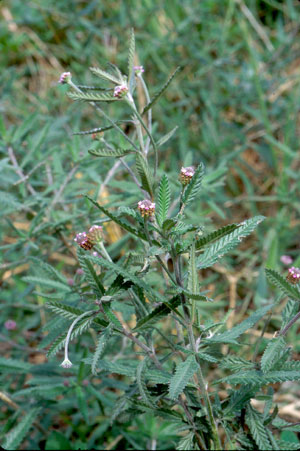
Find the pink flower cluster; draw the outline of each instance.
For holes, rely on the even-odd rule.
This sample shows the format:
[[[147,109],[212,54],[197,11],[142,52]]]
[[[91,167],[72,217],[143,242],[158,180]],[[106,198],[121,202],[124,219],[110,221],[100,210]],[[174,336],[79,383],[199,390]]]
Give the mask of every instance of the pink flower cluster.
[[[128,92],[128,87],[124,84],[122,85],[116,86],[114,90],[114,97],[121,98],[123,98]]]
[[[134,66],[133,68],[137,76],[141,75],[145,71],[143,66]]]
[[[92,225],[94,226],[91,226],[88,233],[84,232],[78,233],[75,238],[74,241],[81,247],[86,250],[91,250],[94,246],[96,244],[102,241],[103,239],[102,233],[103,229],[101,226],[97,225]]]
[[[67,83],[70,79],[71,81],[71,73],[69,72],[66,72],[62,73],[58,82],[58,83],[63,84]]]
[[[185,167],[187,168],[182,167],[180,172],[179,179],[183,185],[187,185],[191,180],[195,173],[195,168],[192,166],[188,167]]]
[[[287,278],[287,280],[293,284],[296,284],[300,282],[300,268],[297,268],[293,266],[294,267],[289,268]]]
[[[153,215],[155,211],[155,203],[154,203],[149,200],[143,200],[138,202],[138,209],[143,217],[148,217]]]

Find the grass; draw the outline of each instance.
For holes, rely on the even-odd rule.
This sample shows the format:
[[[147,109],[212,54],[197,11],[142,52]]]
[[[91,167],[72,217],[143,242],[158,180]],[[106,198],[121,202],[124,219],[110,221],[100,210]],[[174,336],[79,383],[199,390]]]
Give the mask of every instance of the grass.
[[[299,5],[297,1],[257,0],[216,2],[211,0],[122,2],[118,1],[86,2],[71,0],[60,2],[37,0],[26,2],[13,0],[0,6],[2,24],[0,34],[1,98],[0,102],[1,124],[0,202],[3,216],[1,232],[2,320],[13,319],[18,323],[15,331],[2,330],[0,338],[4,357],[37,365],[38,369],[30,368],[30,381],[24,368],[19,369],[20,376],[13,387],[10,377],[16,370],[14,366],[2,379],[2,390],[9,398],[1,412],[1,435],[6,433],[8,415],[12,425],[20,411],[13,405],[13,391],[34,386],[35,370],[41,378],[46,355],[38,348],[42,340],[51,340],[43,328],[50,313],[44,310],[44,299],[34,294],[36,287],[22,279],[36,271],[31,257],[39,257],[51,264],[68,279],[76,279],[77,264],[72,241],[75,234],[99,218],[97,213],[81,194],[91,194],[108,205],[133,206],[138,200],[130,182],[118,167],[114,177],[104,187],[103,183],[113,163],[110,159],[96,159],[88,154],[92,138],[74,136],[73,132],[103,126],[92,109],[71,102],[65,94],[67,87],[56,85],[62,71],[70,70],[78,83],[94,83],[88,68],[93,65],[104,67],[108,60],[125,68],[129,28],[134,27],[137,41],[137,64],[143,64],[152,95],[163,84],[179,64],[183,68],[153,112],[159,137],[178,126],[176,134],[161,150],[159,174],[167,173],[173,188],[177,183],[177,174],[181,167],[203,161],[208,173],[199,207],[190,215],[191,222],[204,226],[206,231],[260,214],[267,217],[256,233],[229,256],[213,268],[202,272],[218,302],[211,315],[222,318],[230,309],[234,309],[227,321],[232,325],[276,295],[275,291],[267,285],[263,269],[267,266],[285,272],[280,256],[288,253],[299,266],[300,161],[298,148],[299,134]],[[77,378],[73,378],[70,387],[62,385],[65,379],[53,358],[46,369],[53,375],[52,394],[38,393],[39,405],[43,409],[43,399],[58,397],[44,426],[52,431],[39,443],[41,447],[61,442],[64,434],[75,449],[93,446],[103,440],[109,449],[148,447],[155,439],[163,449],[170,449],[177,433],[165,421],[160,426],[152,416],[145,422],[138,417],[135,424],[110,425],[107,412],[114,403],[113,391],[122,390],[122,381],[111,381],[111,393],[100,389],[96,395],[92,381],[84,386],[87,370],[82,363]],[[112,255],[116,258],[133,244],[111,223],[106,229]],[[300,350],[296,324],[287,337],[295,354]],[[276,313],[271,319],[265,336],[270,337],[277,329]],[[21,449],[29,449],[37,437],[32,429]],[[89,412],[95,412],[96,420],[88,425]],[[249,343],[255,345],[258,336],[249,335]],[[120,113],[111,105],[111,111],[117,119]],[[143,94],[139,93],[140,105],[146,103]],[[137,435],[143,427],[143,442]],[[84,405],[83,399],[89,399],[91,407]],[[127,193],[120,191],[120,179]],[[25,405],[22,397],[15,402]],[[53,429],[56,420],[59,431]]]

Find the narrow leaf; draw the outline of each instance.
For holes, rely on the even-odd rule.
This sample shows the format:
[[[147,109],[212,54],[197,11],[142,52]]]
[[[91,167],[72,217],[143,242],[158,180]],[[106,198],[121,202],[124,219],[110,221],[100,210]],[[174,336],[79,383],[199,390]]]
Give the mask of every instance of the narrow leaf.
[[[176,368],[175,373],[172,377],[170,381],[169,388],[169,395],[171,399],[177,399],[180,394],[181,394],[191,378],[198,369],[198,365],[193,355],[190,355],[185,361],[178,364]]]
[[[91,72],[96,75],[103,79],[110,81],[118,85],[122,83],[122,79],[117,78],[113,76],[113,75],[98,68],[92,67],[90,67]]]
[[[137,367],[136,374],[137,382],[141,397],[145,403],[146,404],[153,409],[157,408],[156,407],[148,391],[145,380],[145,371],[147,362],[147,358],[144,358],[139,364]]]
[[[104,331],[102,331],[99,337],[96,349],[94,354],[93,357],[91,368],[92,374],[96,375],[97,373],[97,367],[99,359],[101,358],[103,354],[108,343],[108,341],[112,333],[112,328],[110,324]]]
[[[14,450],[18,449],[20,445],[29,431],[33,424],[36,419],[40,409],[38,408],[34,408],[29,410],[29,412],[22,417],[20,422],[7,434],[2,443],[3,448],[7,450]]]
[[[246,422],[249,427],[251,434],[257,445],[260,450],[271,450],[272,448],[267,435],[263,422],[263,418],[262,414],[258,412],[249,405],[247,408],[246,418]]]
[[[285,347],[285,341],[284,337],[278,337],[269,341],[269,342],[267,346],[261,359],[261,368],[264,373],[266,373],[273,368],[277,361],[281,356],[281,352]]]
[[[202,268],[206,268],[211,266],[215,264],[224,254],[230,251],[240,243],[242,239],[251,233],[257,226],[261,222],[265,219],[263,216],[257,216],[240,223],[239,225],[235,230],[219,239],[209,247],[205,251],[198,259],[198,263],[197,265],[198,269]]]
[[[132,95],[135,85],[135,72],[133,68],[134,67],[135,47],[135,39],[134,30],[132,29],[131,31],[129,47],[128,60],[128,73],[129,91]]]
[[[96,295],[96,296],[100,297],[104,295],[105,291],[105,290],[100,280],[95,271],[93,266],[86,256],[86,252],[84,251],[80,248],[78,248],[77,253],[78,260],[82,269],[83,269],[85,278]]]
[[[134,330],[141,330],[146,329],[153,326],[155,324],[162,318],[166,316],[174,309],[180,305],[180,297],[176,296],[169,301],[168,300],[168,305],[164,304],[161,305],[155,308],[151,313],[140,320],[138,322]]]
[[[159,148],[169,140],[174,134],[178,128],[178,126],[175,126],[171,131],[166,134],[161,138],[159,139],[157,143],[157,147]]]
[[[82,92],[72,91],[67,93],[68,96],[73,100],[83,100],[91,102],[101,102],[99,101],[106,102],[112,102],[120,100],[116,97],[114,97],[109,94],[92,92]]]
[[[170,206],[170,202],[171,200],[169,184],[167,176],[164,174],[160,182],[158,198],[158,211],[157,218],[160,225],[162,225],[166,218],[167,218],[167,214]]]
[[[229,234],[239,227],[239,225],[235,224],[231,224],[223,227],[201,238],[197,238],[196,245],[196,250],[200,250],[202,247],[206,246],[215,241]]]
[[[267,277],[271,283],[275,285],[282,291],[284,295],[288,296],[291,299],[296,301],[300,301],[300,293],[298,289],[294,286],[292,285],[277,272],[274,270],[267,268],[265,269]]]
[[[197,168],[191,180],[184,190],[182,197],[182,207],[181,212],[186,208],[188,204],[194,200],[200,188],[204,173],[204,164],[200,163]]]
[[[95,148],[92,148],[87,151],[92,155],[99,157],[113,157],[118,158],[123,157],[131,153],[133,153],[136,151],[133,149],[124,149],[120,148],[112,149],[100,147],[100,148],[93,149]]]
[[[141,180],[142,188],[149,193],[152,198],[153,196],[153,189],[152,185],[153,185],[152,179],[148,164],[144,157],[140,154],[136,154],[136,167],[139,174]]]
[[[167,81],[162,87],[154,96],[152,100],[147,104],[142,113],[142,115],[152,108],[155,103],[157,102],[160,97],[166,90],[174,78],[175,76],[181,69],[180,67],[177,67],[173,74],[171,75]]]

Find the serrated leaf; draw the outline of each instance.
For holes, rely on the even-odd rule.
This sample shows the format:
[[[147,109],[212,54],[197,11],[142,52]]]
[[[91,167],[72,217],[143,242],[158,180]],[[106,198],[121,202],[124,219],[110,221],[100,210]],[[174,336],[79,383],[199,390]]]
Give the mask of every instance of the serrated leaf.
[[[147,241],[145,234],[135,229],[129,224],[123,221],[115,215],[114,214],[110,212],[91,198],[88,196],[86,196],[92,203],[108,217],[111,219],[121,227],[133,235],[145,241]]]
[[[34,284],[35,285],[39,285],[58,290],[59,291],[71,291],[71,289],[68,285],[61,282],[52,280],[48,278],[48,279],[32,276],[28,276],[22,278],[23,281]]]
[[[295,451],[299,450],[300,446],[300,442],[296,443],[297,442],[291,442],[284,440],[277,440],[278,446],[279,448],[277,449],[282,450],[291,450],[291,451],[295,450]]]
[[[38,415],[40,408],[34,408],[29,410],[29,412],[24,415],[21,419],[17,426],[16,426],[10,431],[8,433],[5,437],[2,443],[3,448],[7,450],[16,450],[24,439],[26,435],[32,426]]]
[[[134,330],[141,330],[146,329],[153,326],[155,324],[162,318],[166,316],[174,309],[180,305],[180,296],[176,296],[169,301],[168,300],[168,305],[164,304],[161,305],[155,308],[151,313],[140,320],[138,321]]]
[[[278,337],[269,341],[268,345],[267,346],[261,359],[261,368],[264,373],[266,373],[273,368],[277,361],[279,359],[281,355],[281,351],[284,349],[285,345],[285,341],[284,337]]]
[[[299,309],[299,304],[298,302],[291,299],[289,299],[286,304],[283,310],[282,311],[282,324],[281,329],[283,329],[294,316],[298,313]]]
[[[124,80],[115,77],[111,74],[98,68],[92,67],[90,67],[91,72],[96,75],[103,79],[110,81],[116,84],[117,85],[121,84],[123,81]]]
[[[90,102],[114,102],[120,100],[116,97],[114,97],[109,94],[92,92],[84,92],[72,91],[67,93],[68,97],[69,97],[73,100],[82,100]]]
[[[173,74],[171,75],[167,81],[162,87],[154,96],[150,102],[146,105],[142,112],[142,115],[152,108],[153,106],[158,100],[161,96],[166,90],[176,75],[181,69],[180,67],[177,67]]]
[[[158,140],[157,145],[158,148],[162,146],[164,144],[172,137],[178,128],[178,126],[175,126],[171,131],[166,134],[161,138]]]
[[[285,295],[294,300],[299,302],[300,300],[300,293],[298,289],[294,286],[292,285],[277,272],[274,270],[267,268],[265,269],[267,277],[271,283],[277,286],[283,293]]]
[[[149,193],[152,198],[153,196],[153,185],[152,178],[147,161],[145,159],[141,154],[137,153],[136,156],[136,168],[141,180],[142,188]]]
[[[203,163],[200,163],[197,168],[191,180],[184,190],[182,197],[182,203],[181,214],[185,208],[186,208],[188,204],[194,200],[199,191],[204,174],[204,167]]]
[[[99,157],[109,157],[120,158],[132,153],[137,152],[133,149],[125,149],[119,148],[113,149],[105,148],[101,148],[89,149],[88,152],[92,155]]]
[[[257,216],[240,223],[236,229],[227,235],[218,240],[206,249],[204,253],[198,258],[198,263],[197,265],[198,269],[206,268],[211,266],[215,264],[226,253],[230,251],[240,243],[242,239],[251,233],[257,226],[261,222],[265,219],[263,216]]]
[[[128,76],[129,92],[132,94],[134,90],[135,84],[135,72],[133,68],[134,67],[135,49],[135,38],[134,31],[135,30],[131,29],[130,41],[129,45],[128,60]]]
[[[103,303],[102,306],[104,312],[109,321],[118,329],[121,330],[124,328],[118,319],[112,311],[110,307],[110,306],[105,303]]]
[[[249,405],[248,404],[246,415],[246,422],[249,427],[251,434],[257,445],[260,450],[272,450],[272,447],[269,441],[263,422],[263,418],[262,414],[258,412]]]
[[[80,248],[78,248],[77,253],[77,257],[81,267],[83,269],[85,278],[96,295],[96,296],[101,297],[105,294],[105,289],[95,271],[93,266],[87,257],[86,252]]]
[[[115,127],[113,125],[109,125],[107,126],[91,129],[86,131],[74,132],[71,134],[76,135],[87,135],[96,133],[100,133],[111,129]],[[124,122],[127,123],[128,121],[124,120],[126,121],[119,120],[121,121],[115,121],[114,124],[117,125],[118,125]]]
[[[170,205],[171,198],[170,193],[169,182],[167,176],[164,174],[160,182],[159,188],[158,199],[158,209],[157,218],[160,225],[162,225],[167,217],[167,215]]]
[[[32,370],[32,366],[30,363],[19,360],[2,357],[0,357],[0,370],[3,374],[4,372],[17,373],[23,373],[27,374],[28,373]]]
[[[170,381],[169,388],[169,395],[171,399],[177,399],[180,394],[181,394],[191,378],[198,369],[198,364],[194,356],[190,355],[184,362],[179,363],[176,367],[175,373],[172,377]]]
[[[232,371],[237,371],[250,369],[254,369],[255,365],[253,362],[244,359],[240,357],[234,356],[228,356],[223,359],[220,363],[220,367],[225,369],[229,369]]]
[[[196,266],[195,246],[194,242],[190,249],[190,253],[188,265],[188,277],[187,288],[190,292],[195,294],[199,294],[199,285],[198,274]]]
[[[188,432],[188,434],[181,438],[177,446],[176,445],[176,450],[191,450],[195,449],[194,446],[194,438],[195,434],[194,431],[190,431],[192,432]]]
[[[56,313],[56,314],[68,319],[75,319],[79,316],[85,312],[81,310],[76,308],[62,303],[57,301],[50,301],[45,304],[45,307],[50,309],[51,310]]]
[[[145,358],[137,365],[136,376],[137,382],[140,394],[142,398],[145,403],[146,404],[153,409],[157,408],[156,407],[153,400],[152,400],[151,396],[148,391],[145,380],[145,371],[147,362],[147,358]]]
[[[96,348],[95,353],[94,352],[91,368],[92,374],[97,375],[97,367],[99,359],[101,358],[103,354],[108,343],[108,341],[112,333],[112,328],[110,324],[104,331],[102,331],[99,337]]]
[[[229,234],[239,227],[239,225],[235,224],[231,224],[223,227],[213,232],[212,232],[205,236],[196,240],[196,250],[200,250],[202,247],[206,246],[215,241]]]
[[[211,342],[221,342],[226,343],[228,339],[230,341],[236,339],[260,320],[275,304],[270,304],[272,305],[265,306],[256,311],[246,319],[239,324],[235,326],[230,330],[220,334],[215,335],[208,340]]]

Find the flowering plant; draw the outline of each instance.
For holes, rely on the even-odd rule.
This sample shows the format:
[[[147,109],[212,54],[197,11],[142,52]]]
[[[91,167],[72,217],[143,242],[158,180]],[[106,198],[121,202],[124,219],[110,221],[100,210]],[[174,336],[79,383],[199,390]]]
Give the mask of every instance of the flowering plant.
[[[110,73],[98,68],[91,68],[92,73],[110,84],[109,88],[76,85],[68,71],[59,80],[70,87],[69,97],[74,100],[86,101],[97,111],[104,122],[101,127],[82,134],[93,134],[94,141],[89,151],[95,158],[117,158],[136,185],[136,201],[132,206],[117,210],[108,209],[91,197],[87,197],[98,211],[101,224],[113,221],[133,238],[135,252],[112,258],[105,246],[105,227],[94,225],[87,231],[76,234],[77,256],[83,275],[80,295],[86,299],[85,308],[79,308],[73,302],[49,300],[48,307],[58,314],[73,321],[67,330],[54,341],[49,351],[51,356],[65,347],[65,357],[61,365],[65,370],[77,365],[77,356],[69,358],[72,339],[88,330],[92,331],[96,344],[90,355],[81,356],[81,363],[89,367],[91,377],[116,374],[123,379],[122,389],[110,414],[113,420],[122,422],[134,416],[147,414],[151,411],[155,417],[166,419],[175,426],[179,434],[177,449],[275,449],[286,446],[272,431],[284,426],[272,404],[272,391],[265,391],[267,386],[276,382],[299,379],[299,362],[290,360],[290,349],[285,342],[285,334],[297,319],[300,294],[298,287],[298,273],[294,267],[286,280],[274,270],[267,269],[267,277],[290,299],[282,312],[282,326],[274,338],[270,339],[260,359],[257,351],[251,361],[243,358],[239,350],[243,334],[276,308],[275,304],[264,304],[245,320],[230,328],[226,319],[215,324],[209,316],[209,309],[213,302],[199,275],[215,264],[252,232],[264,218],[259,216],[226,226],[204,235],[201,226],[188,223],[188,212],[196,203],[205,179],[205,166],[195,159],[194,166],[182,167],[177,180],[170,183],[166,174],[159,173],[159,156],[163,145],[172,137],[176,130],[172,130],[160,139],[154,138],[152,122],[152,109],[180,69],[175,71],[160,90],[151,98],[143,75],[145,71],[142,66],[135,66],[135,39],[132,31],[130,41],[127,76],[114,65]],[[120,102],[127,107],[125,120],[115,120],[102,108],[102,104]],[[225,377],[207,382],[209,365],[229,373]],[[258,395],[266,397],[263,414],[250,401]],[[139,109],[136,100],[137,83],[142,91],[147,104]],[[102,133],[112,129],[120,139],[120,145],[103,137]],[[121,351],[115,356],[110,343],[119,343]],[[132,134],[124,132],[123,123],[131,125]]]

